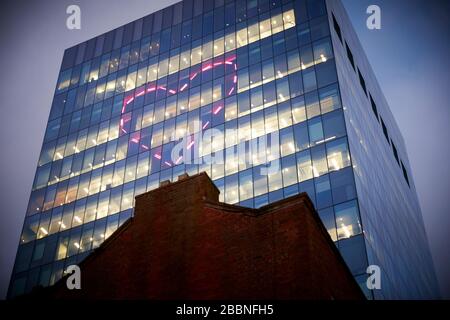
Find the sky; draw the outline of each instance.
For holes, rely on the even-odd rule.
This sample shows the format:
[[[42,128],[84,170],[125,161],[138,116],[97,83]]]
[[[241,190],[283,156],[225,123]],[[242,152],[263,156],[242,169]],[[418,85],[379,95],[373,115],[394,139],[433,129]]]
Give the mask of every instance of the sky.
[[[427,232],[438,278],[443,296],[450,299],[450,251],[447,247],[450,228],[450,171],[448,165],[450,150],[450,105],[449,75],[450,31],[449,19],[450,9],[450,0],[342,0],[345,6],[405,140]],[[48,117],[62,57],[65,49],[177,2],[166,0],[153,1],[145,0],[42,0],[36,1],[17,0],[2,3],[0,15],[0,68],[2,75],[0,90],[1,103],[0,148],[0,286],[0,298],[5,297],[18,243]],[[382,30],[367,30],[366,25],[366,8],[373,3],[381,7]],[[81,30],[70,30],[66,28],[66,7],[75,3],[81,7]]]

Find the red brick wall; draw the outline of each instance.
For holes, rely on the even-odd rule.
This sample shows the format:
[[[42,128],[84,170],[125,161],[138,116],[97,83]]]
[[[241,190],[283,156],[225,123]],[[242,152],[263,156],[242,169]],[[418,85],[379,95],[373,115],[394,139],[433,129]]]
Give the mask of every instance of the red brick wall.
[[[218,191],[206,174],[200,174],[137,197],[134,219],[115,233],[95,252],[81,264],[82,289],[69,291],[61,281],[51,292],[53,297],[139,299],[332,299],[362,299],[362,294],[326,232],[306,195],[301,195],[275,203],[260,210],[247,209],[218,203]]]

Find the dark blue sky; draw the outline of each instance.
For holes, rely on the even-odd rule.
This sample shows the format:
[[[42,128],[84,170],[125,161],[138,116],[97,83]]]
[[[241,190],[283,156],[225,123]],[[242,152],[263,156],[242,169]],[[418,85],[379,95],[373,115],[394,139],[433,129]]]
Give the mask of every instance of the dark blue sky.
[[[405,139],[428,234],[439,280],[446,297],[450,298],[450,252],[447,248],[450,228],[450,171],[448,165],[450,153],[450,118],[449,57],[450,49],[449,0],[342,0],[345,6]],[[179,1],[119,0],[70,0],[54,1],[46,0],[34,1],[16,0],[2,6],[0,17],[0,39],[2,46],[0,53],[1,86],[0,167],[0,298],[5,295],[15,254],[48,116],[62,56],[64,49],[86,40]],[[382,30],[370,31],[365,27],[366,9],[369,4],[378,4],[382,11]],[[65,25],[66,17],[66,6],[77,3],[81,8],[82,30],[68,30]]]

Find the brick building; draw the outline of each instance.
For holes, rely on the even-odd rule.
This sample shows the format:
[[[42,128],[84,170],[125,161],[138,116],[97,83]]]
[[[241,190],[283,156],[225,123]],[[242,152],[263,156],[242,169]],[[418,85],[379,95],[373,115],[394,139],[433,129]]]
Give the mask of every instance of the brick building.
[[[53,286],[35,293],[53,298],[98,299],[154,299],[158,300],[175,299],[364,299],[364,296],[323,225],[308,196],[303,193],[257,209],[251,209],[218,202],[219,192],[205,172],[194,176],[182,176],[174,183],[164,182],[159,188],[136,197],[135,216],[123,225],[81,264],[81,290],[67,290],[65,277]]]

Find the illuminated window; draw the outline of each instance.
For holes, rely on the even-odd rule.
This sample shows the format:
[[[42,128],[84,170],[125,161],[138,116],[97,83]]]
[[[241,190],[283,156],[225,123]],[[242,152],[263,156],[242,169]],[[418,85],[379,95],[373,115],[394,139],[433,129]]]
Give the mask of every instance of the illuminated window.
[[[341,107],[338,89],[336,84],[323,88],[319,90],[319,91],[321,110],[322,114],[338,109]]]
[[[273,33],[277,33],[283,31],[283,19],[282,14],[278,14],[273,16],[272,16],[271,20],[272,30]]]
[[[281,170],[277,170],[273,172],[270,172],[270,170],[268,176],[267,174],[268,180],[269,192],[281,189],[282,187],[282,175]],[[281,166],[281,162],[279,165]]]
[[[337,239],[336,226],[336,222],[334,213],[333,208],[328,208],[320,211],[319,210],[319,215],[330,236],[333,241],[336,241]]]
[[[356,200],[352,201],[341,204],[335,206],[335,211],[337,230],[338,236],[338,240],[348,238],[361,233],[361,226],[359,218],[359,212]]]
[[[346,167],[350,165],[350,155],[348,149],[346,138],[336,140],[327,143],[327,154],[328,164],[330,171],[334,171],[339,170]]]
[[[282,159],[282,167],[283,183],[284,187],[286,187],[297,183],[297,173],[295,155],[290,156]]]
[[[313,176],[311,158],[310,152],[311,151],[307,150],[304,151],[297,154],[297,162],[298,178],[299,182],[302,182],[311,179]]]
[[[110,215],[116,213],[120,211],[120,206],[122,193],[122,189],[123,188],[119,187],[111,190],[111,194],[110,199],[108,214]]]
[[[133,157],[127,159],[125,171],[124,183],[126,183],[130,181],[135,180],[136,174],[137,156],[133,156]]]
[[[57,249],[56,260],[60,260],[65,258],[67,254],[68,245],[69,241],[69,236],[67,235],[63,235],[65,236],[60,236],[58,243]]]
[[[169,63],[169,74],[171,74],[175,73],[179,71],[179,66],[180,60],[179,62],[180,56],[178,54],[171,57]]]
[[[288,102],[277,105],[279,106],[278,107],[279,127],[281,129],[288,127],[292,125],[292,115],[291,108],[289,102]]]
[[[253,189],[252,170],[250,169],[239,173],[239,185],[240,201],[243,201],[249,199],[253,197]]]
[[[318,64],[326,62],[333,57],[332,50],[331,42],[329,38],[326,38],[326,39],[318,41],[313,44],[314,58],[314,64]]]
[[[56,208],[58,209],[53,209],[52,216],[49,228],[49,235],[59,232],[61,226],[62,220],[62,215],[61,208]]]
[[[261,173],[261,167],[254,167],[253,170],[253,175],[254,195],[255,197],[267,193],[268,189],[267,184],[267,176],[262,174]]]
[[[92,239],[93,233],[93,225],[90,225],[92,226],[83,229],[83,232],[80,240],[80,244],[79,253],[86,252],[90,250],[92,245],[93,237]]]
[[[280,131],[280,140],[281,156],[284,156],[289,155],[295,152],[295,148],[293,136],[293,132],[292,127],[290,127],[284,129]]]
[[[235,49],[236,48],[236,44],[235,35],[236,34],[232,33],[225,36],[225,51],[228,52]]]
[[[251,25],[247,28],[248,36],[248,43],[252,43],[259,40],[259,25],[260,24],[256,23]]]
[[[135,183],[131,182],[128,184],[124,185],[123,189],[121,207],[121,211],[128,209],[133,207],[134,195],[134,184]]]
[[[96,219],[97,209],[98,195],[94,195],[87,198],[86,207],[84,219],[84,223],[87,223],[92,221]]]
[[[283,18],[284,28],[285,30],[291,28],[295,26],[295,21],[294,10],[292,9],[283,13]]]
[[[266,109],[265,110],[265,131],[266,133],[270,133],[278,130],[278,114],[276,106]]]
[[[272,33],[271,28],[271,24],[270,19],[265,19],[261,21],[260,20],[259,26],[261,37],[261,39],[267,38],[267,37],[271,36]]]
[[[236,174],[234,175],[225,177],[225,202],[231,204],[233,204],[239,202],[239,198],[238,179],[238,175]]]
[[[123,182],[125,170],[125,160],[121,160],[123,161],[116,162],[114,166],[114,173],[112,182],[112,186],[114,187],[122,184]]]
[[[303,97],[299,97],[297,98],[292,100],[292,109],[293,123],[296,124],[302,122],[306,120],[306,111],[304,99]]]
[[[266,83],[274,80],[275,76],[274,74],[274,70],[273,61],[271,59],[264,61],[262,64],[262,75],[263,83]]]
[[[314,177],[318,177],[328,172],[327,159],[324,145],[321,145],[311,149],[311,155],[313,166],[313,173]]]

